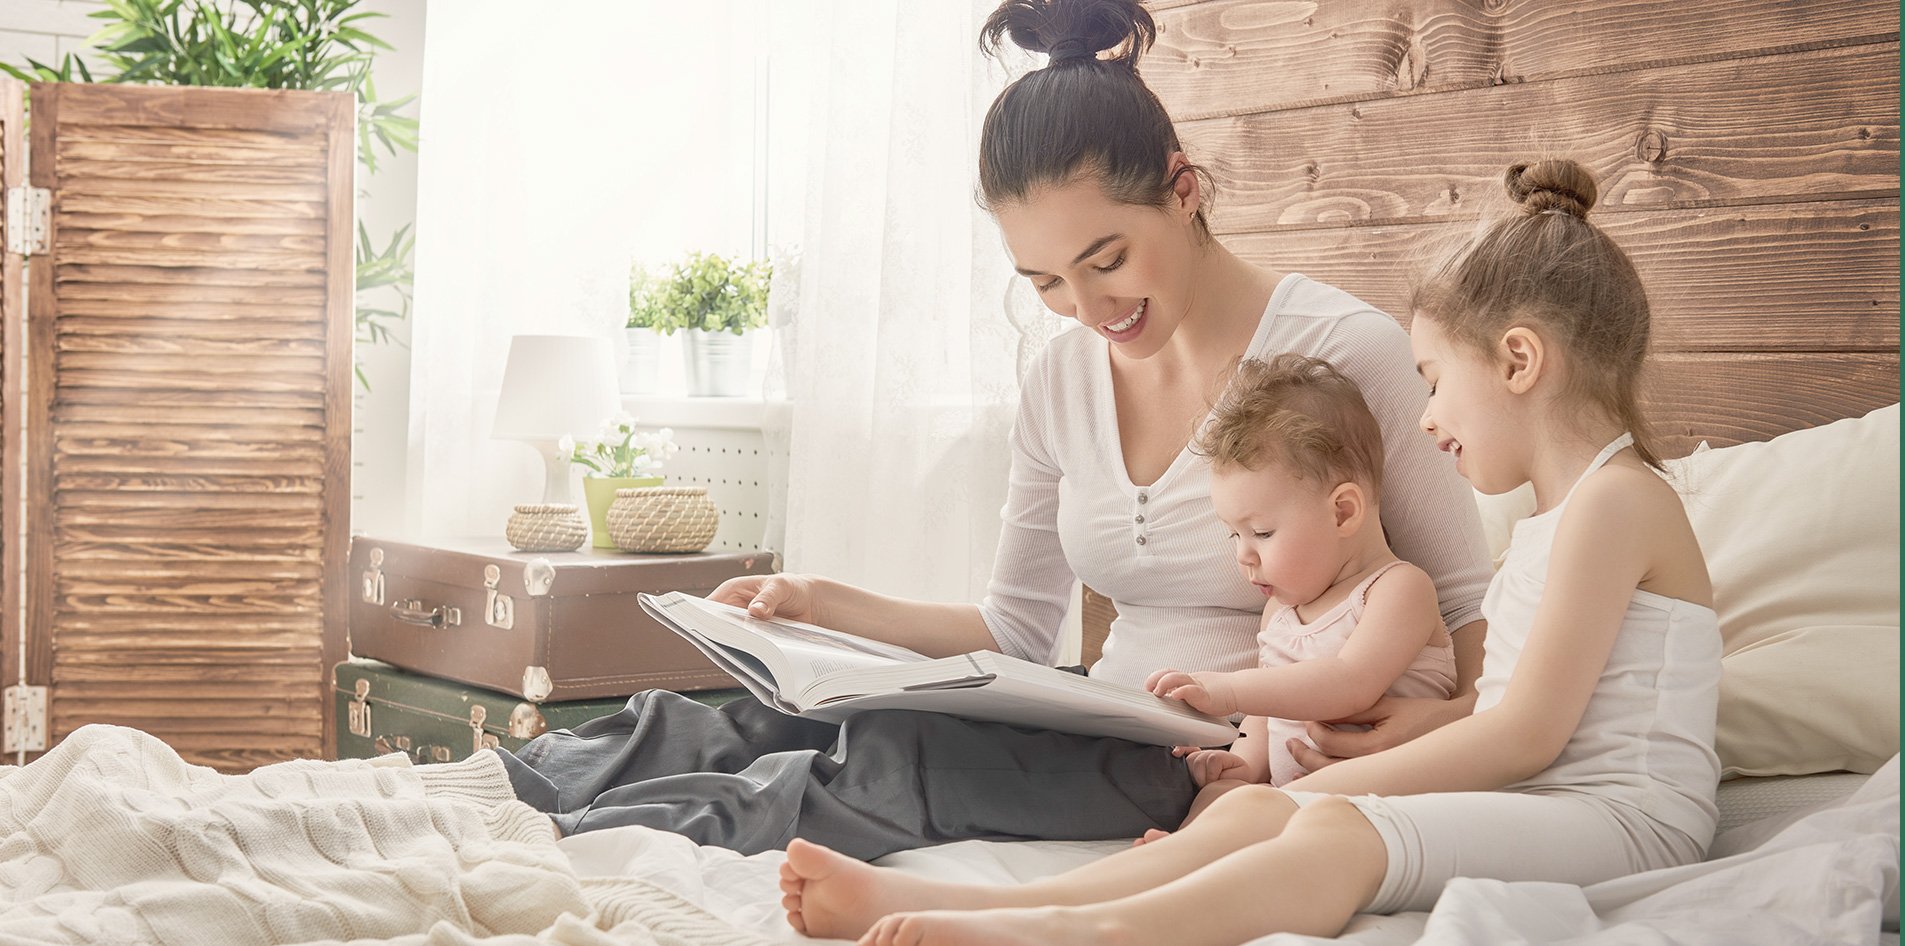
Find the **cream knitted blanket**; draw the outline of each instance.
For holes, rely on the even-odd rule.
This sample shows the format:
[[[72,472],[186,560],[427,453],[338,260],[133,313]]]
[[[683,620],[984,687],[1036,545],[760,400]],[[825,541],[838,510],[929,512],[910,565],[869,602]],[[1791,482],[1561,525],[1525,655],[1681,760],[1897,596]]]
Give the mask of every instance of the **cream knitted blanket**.
[[[207,946],[373,941],[430,946],[454,944],[623,944],[754,946],[765,939],[727,925],[671,893],[634,878],[579,880],[559,849],[549,819],[514,799],[501,764],[490,752],[458,764],[411,767],[402,759],[286,762],[232,777],[186,763],[156,738],[124,727],[87,726],[26,767],[0,767],[0,943],[153,943]]]

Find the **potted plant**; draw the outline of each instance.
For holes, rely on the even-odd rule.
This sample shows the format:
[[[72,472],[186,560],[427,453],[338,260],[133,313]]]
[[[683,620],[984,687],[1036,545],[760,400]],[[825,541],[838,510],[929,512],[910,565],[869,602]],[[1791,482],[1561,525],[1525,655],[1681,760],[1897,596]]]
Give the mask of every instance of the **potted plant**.
[[[597,548],[616,548],[609,534],[606,515],[618,489],[663,485],[664,478],[656,472],[664,461],[678,452],[671,428],[664,428],[651,432],[637,432],[635,419],[621,413],[608,421],[600,435],[591,441],[565,437],[558,443],[558,453],[570,462],[584,468],[584,491],[591,521],[592,545]]]
[[[629,307],[625,330],[627,353],[621,373],[621,390],[626,393],[640,395],[653,395],[658,389],[660,346],[659,331],[667,321],[662,305],[661,291],[662,285],[640,262],[631,265],[629,284]]]
[[[682,329],[688,393],[692,396],[739,396],[747,394],[754,331],[767,325],[766,305],[772,266],[768,261],[746,262],[717,254],[693,253],[674,266],[669,276],[659,284],[656,301],[663,316],[658,329],[667,334]]]

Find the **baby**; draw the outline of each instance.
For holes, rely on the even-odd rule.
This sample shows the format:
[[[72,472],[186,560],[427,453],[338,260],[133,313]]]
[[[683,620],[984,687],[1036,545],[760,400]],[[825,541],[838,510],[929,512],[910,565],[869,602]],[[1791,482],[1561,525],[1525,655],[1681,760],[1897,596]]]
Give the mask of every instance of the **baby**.
[[[1246,783],[1286,784],[1305,773],[1289,750],[1289,739],[1307,740],[1303,720],[1335,721],[1368,709],[1384,695],[1448,699],[1456,684],[1452,641],[1440,618],[1434,587],[1425,571],[1397,559],[1380,523],[1381,431],[1356,386],[1325,361],[1287,353],[1268,361],[1243,361],[1193,446],[1212,463],[1211,494],[1216,513],[1229,530],[1242,574],[1269,598],[1260,624],[1260,667],[1232,672],[1156,671],[1146,683],[1149,691],[1215,715],[1246,714],[1238,739],[1227,751],[1180,748],[1201,791],[1193,816],[1220,793]]]

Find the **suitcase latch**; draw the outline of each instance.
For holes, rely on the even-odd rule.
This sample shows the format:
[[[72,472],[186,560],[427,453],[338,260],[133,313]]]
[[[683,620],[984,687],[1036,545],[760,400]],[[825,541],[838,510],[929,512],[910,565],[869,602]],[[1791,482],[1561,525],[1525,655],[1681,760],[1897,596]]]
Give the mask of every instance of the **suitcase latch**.
[[[536,705],[527,702],[517,704],[512,710],[508,723],[508,733],[513,739],[532,739],[547,731],[546,721]]]
[[[485,706],[478,704],[471,707],[469,720],[472,731],[472,753],[477,753],[489,748],[496,748],[500,746],[500,742],[495,735],[485,731],[484,727],[487,717],[487,710]]]
[[[381,566],[384,560],[384,551],[380,548],[373,548],[369,554],[370,565],[362,574],[362,597],[364,601],[381,606],[385,600],[385,585]]]
[[[553,691],[553,682],[547,670],[543,667],[531,665],[525,668],[522,681],[522,693],[529,701],[539,703],[547,699]]]
[[[486,591],[486,622],[491,626],[507,630],[513,628],[513,598],[498,591],[501,574],[497,565],[485,565],[484,574],[484,584]]]
[[[366,679],[358,679],[354,685],[354,697],[348,708],[348,730],[353,736],[366,737],[371,736],[371,712],[367,700],[371,683]]]

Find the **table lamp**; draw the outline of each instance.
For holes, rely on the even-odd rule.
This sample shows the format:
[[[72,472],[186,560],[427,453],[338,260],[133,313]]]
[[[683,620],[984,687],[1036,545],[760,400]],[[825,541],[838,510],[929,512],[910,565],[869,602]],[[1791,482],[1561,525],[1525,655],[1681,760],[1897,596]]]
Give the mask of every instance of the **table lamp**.
[[[516,335],[511,340],[492,432],[494,438],[526,441],[537,449],[546,463],[543,503],[571,503],[569,464],[557,451],[558,441],[567,434],[586,439],[594,435],[604,421],[619,412],[619,397],[611,346],[605,338],[556,335]]]

